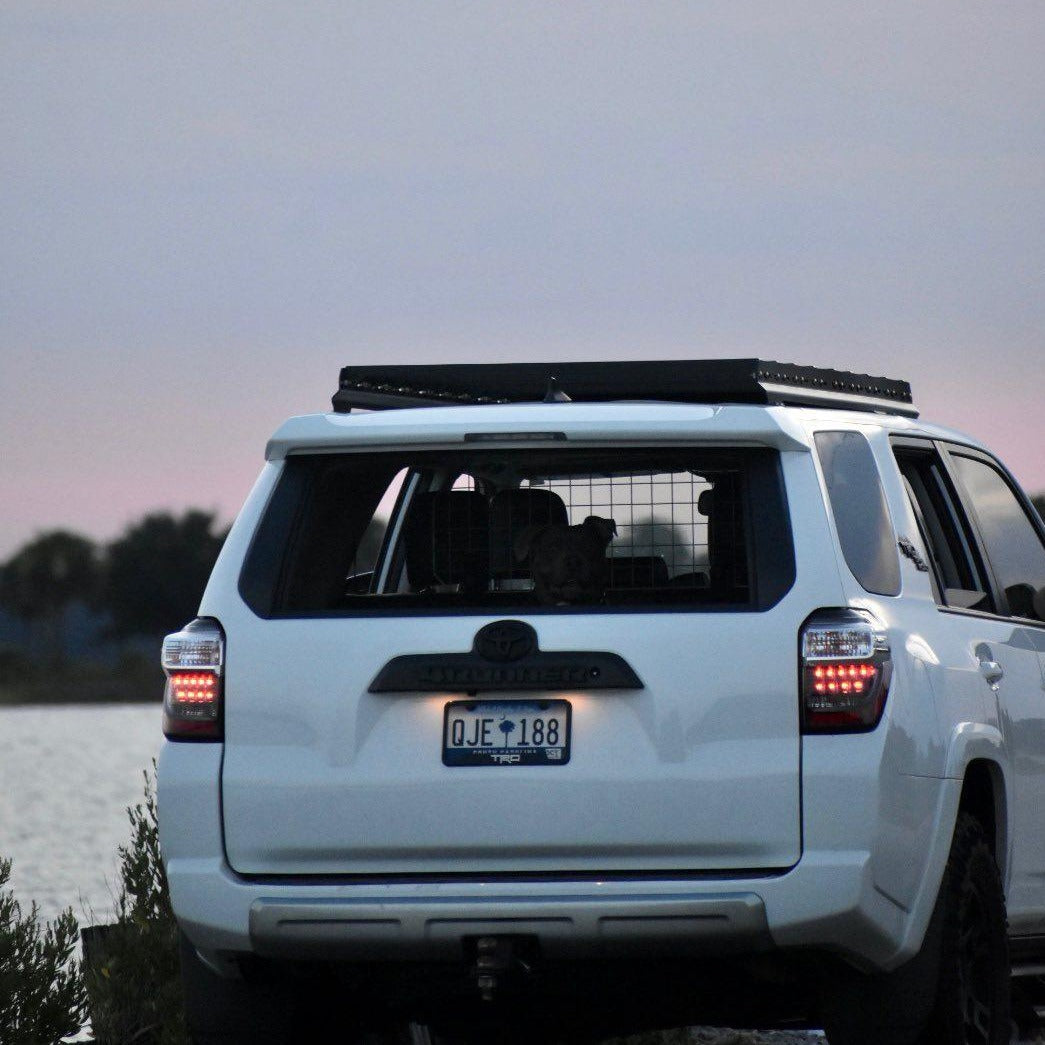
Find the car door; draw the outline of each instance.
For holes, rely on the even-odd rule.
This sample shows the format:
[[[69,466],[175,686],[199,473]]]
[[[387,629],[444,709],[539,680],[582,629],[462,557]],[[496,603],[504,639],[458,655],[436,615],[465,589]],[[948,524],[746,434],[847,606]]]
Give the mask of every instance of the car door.
[[[931,629],[939,664],[931,671],[941,737],[949,737],[960,724],[972,722],[996,726],[1005,737],[1010,764],[1006,775],[1010,853],[1007,871],[1007,895],[1013,928],[1034,922],[1045,903],[1045,833],[1041,830],[1040,811],[1045,801],[1045,777],[1041,760],[1045,752],[1045,704],[1039,651],[1044,648],[1045,622],[1014,616],[1007,590],[1019,577],[1036,578],[1045,563],[1040,533],[1029,520],[1015,486],[996,462],[972,449],[925,439],[893,439],[894,451],[917,522],[940,615],[939,626]],[[918,552],[906,537],[912,555]]]
[[[1015,921],[1023,904],[1039,910],[1045,908],[1045,827],[1041,818],[1045,803],[1045,625],[1041,601],[1045,592],[1045,535],[1025,496],[999,463],[987,455],[963,446],[947,446],[947,459],[973,526],[975,536],[994,581],[998,619],[995,638],[984,643],[978,654],[985,677],[997,694],[1002,726],[1015,770],[1013,805],[1013,894],[1010,900]]]

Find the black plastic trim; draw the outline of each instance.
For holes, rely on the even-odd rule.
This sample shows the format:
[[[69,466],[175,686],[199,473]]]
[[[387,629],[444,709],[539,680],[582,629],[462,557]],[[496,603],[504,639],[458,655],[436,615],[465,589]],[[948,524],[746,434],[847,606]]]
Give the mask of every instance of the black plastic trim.
[[[284,875],[243,873],[229,868],[240,880],[257,884],[277,886],[300,884],[310,886],[365,885],[487,883],[548,883],[654,881],[713,881],[779,878],[791,872],[797,864],[778,868],[745,868],[705,871],[663,869],[651,871],[628,870],[557,872],[490,872],[486,873],[452,872],[319,875],[288,874]]]
[[[999,613],[966,609],[944,605],[937,605],[938,612],[981,619],[992,620],[1002,623],[1010,624],[1017,623],[1021,625],[1045,630],[1045,621],[1011,615],[1004,615]]]
[[[509,692],[551,688],[575,690],[642,689],[644,685],[634,671],[621,656],[609,652],[565,651],[536,652],[510,663],[497,663],[485,659],[476,652],[415,654],[396,657],[386,663],[371,683],[368,692],[375,693],[416,692]]]

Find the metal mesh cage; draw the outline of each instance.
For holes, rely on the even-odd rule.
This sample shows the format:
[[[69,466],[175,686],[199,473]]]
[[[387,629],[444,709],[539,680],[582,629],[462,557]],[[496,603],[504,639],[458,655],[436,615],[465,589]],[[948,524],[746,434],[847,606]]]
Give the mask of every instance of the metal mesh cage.
[[[713,489],[710,481],[691,472],[664,472],[648,474],[576,477],[550,480],[543,486],[563,499],[571,525],[582,523],[588,515],[611,519],[616,527],[616,534],[606,551],[610,559],[611,586],[632,587],[655,587],[679,576],[708,572],[708,518],[699,511],[701,496]]]
[[[502,458],[477,455],[428,474],[405,504],[401,529],[404,567],[396,592],[426,597],[466,595],[473,601],[485,592],[492,598],[534,592],[533,564],[525,550],[536,532],[568,527],[581,528],[592,516],[608,539],[599,553],[606,601],[676,601],[685,589],[730,601],[745,600],[748,590],[748,564],[741,498],[741,469],[689,467],[685,454],[662,457],[650,452],[636,453],[631,463],[627,452],[612,459],[602,455],[569,459],[515,456],[509,469]],[[387,519],[374,520],[379,529],[384,531]],[[369,590],[378,595],[376,575]]]

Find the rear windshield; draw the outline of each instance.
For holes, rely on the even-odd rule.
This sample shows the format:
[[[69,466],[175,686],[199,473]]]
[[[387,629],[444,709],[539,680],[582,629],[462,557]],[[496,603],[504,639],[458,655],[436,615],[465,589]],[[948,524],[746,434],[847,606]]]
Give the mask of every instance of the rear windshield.
[[[780,599],[794,580],[793,554],[777,454],[769,450],[631,449],[594,450],[524,448],[300,455],[288,457],[274,495],[259,526],[240,579],[240,592],[255,612],[266,617],[391,613],[560,612],[635,609],[766,608]]]

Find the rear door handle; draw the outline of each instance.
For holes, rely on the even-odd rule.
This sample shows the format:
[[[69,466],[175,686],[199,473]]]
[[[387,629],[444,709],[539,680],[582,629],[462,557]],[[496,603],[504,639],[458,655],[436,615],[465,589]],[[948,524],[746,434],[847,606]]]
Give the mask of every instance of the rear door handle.
[[[980,672],[993,689],[998,689],[998,683],[1004,675],[1004,670],[998,662],[992,659],[986,659],[982,658],[979,660]]]

